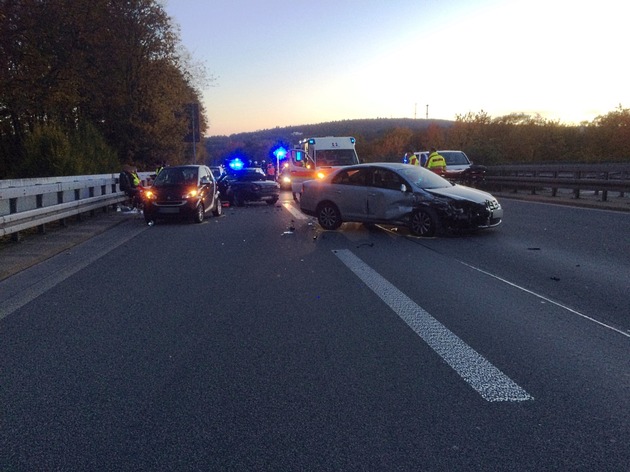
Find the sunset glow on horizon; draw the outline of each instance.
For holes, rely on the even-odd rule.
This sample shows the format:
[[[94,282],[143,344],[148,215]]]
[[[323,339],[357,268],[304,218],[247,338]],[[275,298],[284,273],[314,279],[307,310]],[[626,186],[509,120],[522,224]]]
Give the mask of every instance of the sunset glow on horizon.
[[[350,0],[317,2],[274,0],[263,4],[249,0],[219,0],[210,6],[199,0],[167,0],[165,10],[181,28],[182,43],[216,80],[202,92],[209,124],[206,135],[227,135],[240,132],[349,119],[382,118],[425,118],[428,104],[428,118],[448,119],[482,110],[493,117],[522,112],[572,125],[591,120],[630,103],[630,67],[621,48],[626,44],[624,7],[616,0],[593,2],[561,0],[485,0],[478,2],[459,0],[437,2],[424,0],[362,1]]]

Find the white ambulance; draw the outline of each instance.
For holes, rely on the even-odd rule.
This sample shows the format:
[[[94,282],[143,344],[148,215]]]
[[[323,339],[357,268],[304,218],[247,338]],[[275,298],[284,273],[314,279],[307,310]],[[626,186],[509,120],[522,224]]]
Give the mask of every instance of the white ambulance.
[[[318,178],[322,178],[336,168],[360,163],[356,152],[355,145],[355,137],[315,137],[301,140],[295,148],[289,151],[288,156],[289,170],[293,197],[296,201],[301,191],[302,182]]]

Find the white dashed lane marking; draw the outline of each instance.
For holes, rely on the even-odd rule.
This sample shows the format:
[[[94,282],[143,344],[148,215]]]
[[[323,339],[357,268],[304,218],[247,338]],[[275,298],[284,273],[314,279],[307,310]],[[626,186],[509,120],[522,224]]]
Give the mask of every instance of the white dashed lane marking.
[[[335,255],[397,314],[449,365],[474,389],[486,400],[492,402],[506,401],[515,402],[533,400],[533,397],[482,356],[464,342],[427,312],[366,264],[349,250],[334,250]]]

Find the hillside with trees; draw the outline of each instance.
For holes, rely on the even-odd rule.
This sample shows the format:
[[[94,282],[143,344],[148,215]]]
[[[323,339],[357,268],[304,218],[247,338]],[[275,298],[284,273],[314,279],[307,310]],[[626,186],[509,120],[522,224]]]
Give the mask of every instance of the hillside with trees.
[[[120,2],[105,0],[0,0],[0,150],[0,178],[84,174],[118,171],[122,163],[130,163],[142,168],[150,168],[160,161],[189,161],[193,145],[184,138],[191,133],[190,103],[202,103],[196,85],[206,79],[181,46],[178,29],[156,0],[131,0]],[[202,107],[200,128],[204,130],[205,120]],[[200,145],[197,155],[203,159]]]
[[[286,148],[295,144],[301,139],[313,136],[354,136],[357,140],[357,153],[365,162],[388,161],[400,161],[406,152],[435,148],[464,150],[475,163],[486,165],[536,163],[597,163],[630,162],[630,109],[619,108],[580,125],[566,125],[562,123],[524,114],[514,114],[493,118],[485,112],[458,115],[455,120],[393,119],[350,120],[265,130],[228,136],[215,136],[205,139],[209,163],[220,163],[237,156],[259,161],[272,159],[272,151],[280,144]]]

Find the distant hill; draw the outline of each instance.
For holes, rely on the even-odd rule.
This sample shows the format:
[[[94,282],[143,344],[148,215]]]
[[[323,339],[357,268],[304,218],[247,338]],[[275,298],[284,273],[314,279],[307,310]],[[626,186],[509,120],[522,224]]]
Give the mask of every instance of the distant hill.
[[[344,120],[314,124],[279,127],[251,132],[236,133],[229,136],[221,135],[210,136],[205,139],[205,145],[211,164],[218,164],[235,155],[243,155],[250,159],[259,161],[271,158],[270,152],[277,146],[291,147],[297,144],[301,139],[320,136],[354,136],[357,140],[357,148],[365,146],[391,131],[398,128],[410,129],[414,132],[425,131],[430,127],[449,128],[455,122],[447,120],[397,118],[378,118],[370,119]]]
[[[313,136],[337,136],[358,135],[371,137],[396,128],[407,128],[413,130],[426,130],[429,126],[450,127],[454,122],[449,120],[431,119],[391,118],[377,118],[375,119],[363,119],[347,120],[283,127],[279,127],[251,132],[236,133],[229,136],[230,140],[246,140],[254,138],[267,139],[276,139],[280,138],[297,141],[303,138]],[[224,140],[227,136],[215,136],[207,138],[211,140]]]
[[[579,125],[568,125],[534,116],[514,114],[492,119],[483,113],[460,121],[426,119],[386,118],[333,121],[324,123],[282,127],[226,136],[212,136],[205,139],[208,161],[219,162],[236,156],[257,161],[275,159],[273,152],[278,146],[292,147],[302,139],[321,136],[355,136],[358,155],[366,162],[397,161],[409,150],[421,150],[433,146],[443,149],[461,149],[476,163],[484,165],[566,162],[570,163],[587,162],[627,162],[630,154],[630,143],[628,132],[630,120],[630,111],[621,108],[589,124]]]

